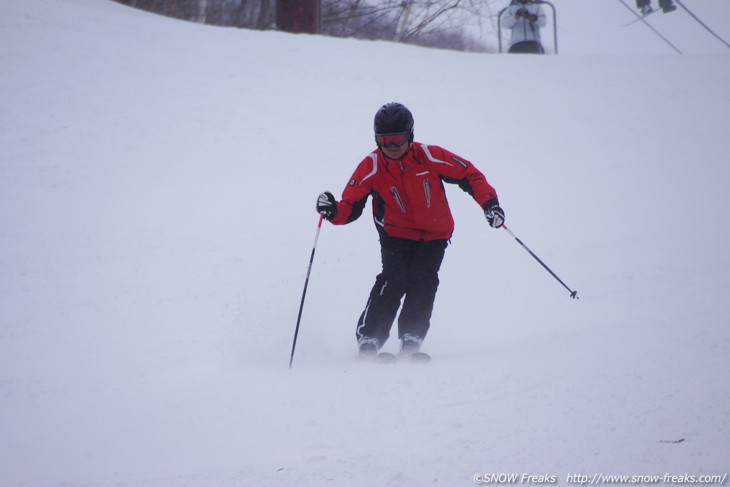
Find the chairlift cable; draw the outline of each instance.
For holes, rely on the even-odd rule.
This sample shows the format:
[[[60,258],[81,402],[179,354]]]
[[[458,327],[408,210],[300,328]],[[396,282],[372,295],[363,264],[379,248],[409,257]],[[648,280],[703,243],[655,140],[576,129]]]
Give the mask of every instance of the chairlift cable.
[[[675,46],[664,36],[656,29],[652,26],[637,12],[633,9],[623,0],[618,0],[622,4],[635,15],[641,19],[643,23],[647,26],[678,53],[681,55],[684,54]]]
[[[683,9],[699,23],[709,32],[723,43],[730,49],[730,44],[717,34],[711,29],[693,13],[679,0],[675,0]]]

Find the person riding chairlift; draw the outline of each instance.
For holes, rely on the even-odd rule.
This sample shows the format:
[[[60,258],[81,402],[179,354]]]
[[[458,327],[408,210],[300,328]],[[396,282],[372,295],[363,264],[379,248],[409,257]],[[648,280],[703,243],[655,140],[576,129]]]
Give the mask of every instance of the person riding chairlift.
[[[540,28],[545,27],[547,21],[546,16],[541,6],[533,1],[529,0],[513,0],[511,4],[504,13],[505,17],[505,26],[512,30],[511,40],[509,53],[521,53],[544,54],[544,49],[540,40]]]

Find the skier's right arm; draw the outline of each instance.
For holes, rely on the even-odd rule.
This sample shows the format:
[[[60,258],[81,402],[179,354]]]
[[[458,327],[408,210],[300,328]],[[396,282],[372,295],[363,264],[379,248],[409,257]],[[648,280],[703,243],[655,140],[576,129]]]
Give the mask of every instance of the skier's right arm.
[[[337,213],[337,203],[335,198],[333,194],[329,191],[325,191],[319,195],[317,202],[316,207],[317,212],[323,215],[325,219],[330,220],[336,217]]]
[[[505,28],[510,29],[514,28],[516,24],[518,19],[515,14],[519,10],[519,6],[510,6],[503,14],[502,22],[504,22]]]
[[[360,217],[371,191],[371,183],[370,179],[377,171],[377,164],[374,158],[368,156],[359,164],[342,193],[342,199],[336,203],[336,215],[329,220],[332,224],[339,225],[350,223]]]

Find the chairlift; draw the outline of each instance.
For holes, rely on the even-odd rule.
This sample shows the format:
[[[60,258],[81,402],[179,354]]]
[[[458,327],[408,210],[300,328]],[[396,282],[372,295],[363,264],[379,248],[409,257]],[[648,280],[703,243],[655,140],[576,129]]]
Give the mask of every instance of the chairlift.
[[[558,52],[557,31],[557,27],[556,10],[553,4],[547,1],[541,0],[534,0],[528,3],[533,4],[538,4],[545,5],[549,6],[552,11],[553,23],[553,30],[554,52],[557,56]],[[499,52],[502,53],[503,52],[502,43],[502,33],[501,22],[502,14],[508,9],[510,4],[499,12],[498,17],[498,32]]]

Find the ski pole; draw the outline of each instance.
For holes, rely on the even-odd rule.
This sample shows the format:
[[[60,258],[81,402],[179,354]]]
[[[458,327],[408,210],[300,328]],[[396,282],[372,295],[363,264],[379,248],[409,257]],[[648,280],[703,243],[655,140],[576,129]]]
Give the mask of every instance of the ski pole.
[[[289,365],[289,369],[291,369],[293,361],[297,340],[302,314],[308,284],[313,262],[320,231],[324,217],[324,213],[321,213],[318,224],[311,254],[307,271],[297,319],[293,341]]]
[[[577,295],[577,290],[575,291],[571,290],[552,270],[517,237],[506,225],[501,225],[525,250],[547,270],[552,276],[570,292],[570,297],[574,299],[580,299]]]

